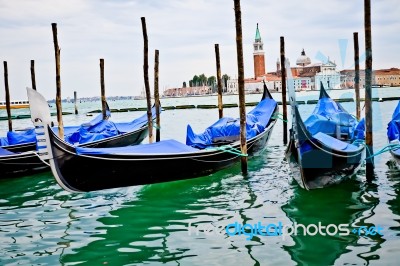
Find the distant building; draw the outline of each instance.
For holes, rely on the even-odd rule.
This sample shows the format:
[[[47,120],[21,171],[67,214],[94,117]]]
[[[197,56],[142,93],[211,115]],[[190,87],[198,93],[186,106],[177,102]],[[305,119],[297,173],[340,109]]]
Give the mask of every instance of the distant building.
[[[320,84],[322,83],[325,89],[340,89],[341,87],[341,74],[336,69],[336,64],[328,59],[329,60],[325,63],[321,65],[321,72],[315,74],[315,88],[316,90],[320,90]]]
[[[296,61],[296,65],[287,70],[291,72],[293,79],[293,84],[287,84],[287,86],[293,85],[296,91],[320,90],[320,84],[322,83],[326,89],[335,89],[354,88],[355,78],[355,70],[343,70],[339,72],[336,69],[337,65],[328,59],[326,62],[312,63],[311,59],[306,54],[303,48],[300,55]],[[245,93],[262,93],[264,81],[271,92],[278,92],[282,91],[281,69],[282,68],[279,57],[276,62],[276,70],[273,72],[266,72],[264,45],[261,36],[257,22],[255,37],[253,44],[254,77],[245,79]],[[372,81],[373,85],[379,85],[400,86],[400,69],[395,68],[374,71],[372,75]],[[171,97],[169,96],[181,97],[193,95],[203,95],[215,92],[211,87],[207,86],[201,87],[173,88],[164,91],[164,96]],[[238,79],[230,79],[226,81],[226,88],[223,93],[234,94],[238,93]],[[365,87],[365,71],[360,69],[360,88]]]
[[[258,80],[256,79],[262,76],[266,73],[265,68],[266,70],[265,63],[265,56],[263,48],[263,44],[257,23],[256,33],[255,38],[253,45],[254,51],[253,51],[254,71],[254,80]]]
[[[348,88],[354,88],[355,84],[355,70],[353,69],[348,69],[340,71],[341,77],[341,88],[345,89]],[[365,86],[365,71],[360,69],[359,74],[360,75],[359,80],[360,88],[364,88]],[[374,78],[371,79],[374,80]]]
[[[384,85],[391,86],[400,86],[400,69],[396,68],[391,68],[389,69],[383,69],[374,71],[375,78],[372,80],[375,80],[375,85],[384,86]]]
[[[198,86],[196,87],[174,88],[171,88],[164,91],[163,94],[164,97],[184,97],[191,96],[202,95],[211,94],[212,92],[212,88],[209,86]]]

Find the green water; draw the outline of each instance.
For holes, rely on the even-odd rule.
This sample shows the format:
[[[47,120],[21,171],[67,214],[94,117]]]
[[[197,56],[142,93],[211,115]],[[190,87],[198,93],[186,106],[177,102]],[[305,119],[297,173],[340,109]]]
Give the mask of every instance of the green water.
[[[400,256],[400,168],[392,160],[389,154],[383,154],[376,159],[375,178],[368,183],[365,178],[365,168],[360,169],[356,176],[349,177],[341,183],[327,188],[308,191],[301,188],[294,180],[284,157],[285,147],[282,143],[282,121],[275,127],[267,149],[263,154],[249,160],[249,176],[242,177],[239,164],[212,175],[191,180],[79,194],[65,192],[57,185],[49,172],[21,178],[0,180],[0,265],[140,265],[311,265],[398,265]],[[266,223],[299,224],[348,224],[350,228],[377,226],[383,227],[382,235],[358,235],[352,232],[348,235],[324,235],[305,236],[300,233],[295,236],[255,236],[249,241],[246,235],[228,236],[224,231],[224,227],[235,222],[242,224]],[[190,121],[199,130],[215,118],[216,110],[177,110],[163,112],[163,138],[175,137],[184,140],[186,122]],[[374,142],[376,151],[386,144],[386,126],[397,102],[374,103]],[[310,113],[314,106],[301,105],[302,116]],[[199,227],[213,229],[213,232],[195,232]],[[343,103],[344,107],[352,111],[353,103]],[[234,115],[238,110],[226,109],[227,114]],[[175,121],[173,125],[167,121]]]

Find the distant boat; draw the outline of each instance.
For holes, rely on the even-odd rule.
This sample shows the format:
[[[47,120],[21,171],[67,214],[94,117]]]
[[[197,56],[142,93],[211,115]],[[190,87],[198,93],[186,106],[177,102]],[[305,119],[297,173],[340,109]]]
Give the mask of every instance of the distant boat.
[[[389,87],[391,87],[387,84],[380,84],[382,85],[378,84],[374,84],[370,86],[373,88],[381,88],[386,87],[384,88]]]
[[[10,104],[10,108],[12,109],[16,109],[29,108],[29,101],[23,100],[19,101],[11,101]],[[6,101],[0,101],[0,109],[6,109]]]

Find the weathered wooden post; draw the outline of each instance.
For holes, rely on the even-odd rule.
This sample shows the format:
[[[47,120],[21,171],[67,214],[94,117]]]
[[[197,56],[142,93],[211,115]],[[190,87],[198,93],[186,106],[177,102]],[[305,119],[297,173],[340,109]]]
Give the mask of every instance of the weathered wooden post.
[[[286,89],[286,76],[285,51],[285,47],[284,38],[282,35],[280,38],[280,53],[281,69],[281,73],[282,93],[282,97],[283,117],[283,141],[284,145],[286,145],[288,140],[287,133],[287,123],[284,121],[287,121],[287,110]],[[290,69],[287,71],[291,71]]]
[[[356,114],[357,120],[360,120],[361,116],[360,101],[360,79],[359,60],[359,47],[358,36],[358,32],[354,32],[353,34],[354,44],[354,51],[355,71],[355,81],[354,86],[355,90],[356,106]]]
[[[156,121],[156,142],[159,142],[160,140],[160,109],[159,90],[159,50],[155,50],[155,56],[154,75],[154,95],[155,101]]]
[[[367,180],[372,179],[373,175],[374,164],[374,160],[371,156],[373,153],[373,129],[372,104],[371,100],[372,92],[371,88],[372,82],[372,51],[371,28],[371,0],[364,0],[364,18],[365,40],[366,57],[365,78],[365,108],[366,130],[366,142],[367,148],[370,153],[366,162],[366,172]]]
[[[221,118],[223,117],[223,113],[222,94],[222,83],[221,76],[220,59],[219,48],[219,44],[215,44],[216,65],[217,72],[217,76],[218,94],[218,104],[219,118]]]
[[[7,62],[5,61],[3,61],[4,69],[4,77],[5,89],[6,107],[7,114],[8,120],[8,127],[9,131],[12,131],[12,124],[11,113],[10,98],[8,80],[8,71]]]
[[[246,118],[245,101],[244,78],[244,70],[243,53],[242,32],[241,11],[240,4],[240,0],[234,0],[235,19],[236,25],[236,41],[237,51],[238,73],[239,104],[240,120],[240,143],[242,156],[241,157],[241,168],[243,175],[247,174],[248,167],[247,160],[247,149],[246,134],[247,136],[246,127]]]
[[[54,46],[55,53],[56,71],[56,88],[57,86],[56,101],[57,115],[58,127],[59,137],[64,140],[64,132],[62,114],[61,92],[61,88],[60,67],[60,51],[58,43],[57,34],[57,25],[56,23],[52,23],[52,27]]]
[[[35,72],[34,65],[34,60],[29,61],[31,62],[31,64],[30,69],[31,73],[32,89],[36,90]]]
[[[74,91],[74,100],[75,114],[77,115],[78,114],[77,99],[77,93],[78,92]]]
[[[145,89],[146,95],[147,107],[148,127],[149,143],[153,143],[153,124],[152,120],[151,103],[151,98],[149,81],[148,72],[148,39],[146,26],[145,17],[141,17],[142,28],[144,41],[144,66],[143,64],[144,76]]]
[[[105,120],[107,119],[107,115],[106,110],[107,112],[107,106],[105,94],[105,90],[104,73],[104,59],[101,58],[100,61],[100,74],[101,92],[101,96],[102,110],[102,114],[103,120]]]

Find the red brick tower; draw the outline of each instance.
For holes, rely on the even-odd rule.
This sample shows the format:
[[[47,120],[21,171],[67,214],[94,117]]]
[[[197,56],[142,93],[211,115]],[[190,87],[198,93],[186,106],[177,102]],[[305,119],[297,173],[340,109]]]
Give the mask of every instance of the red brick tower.
[[[258,27],[258,22],[256,31],[255,40],[253,44],[254,48],[253,56],[254,60],[254,78],[257,79],[257,77],[263,76],[266,72],[265,71],[265,60],[263,46],[263,42],[262,42],[260,33]]]

